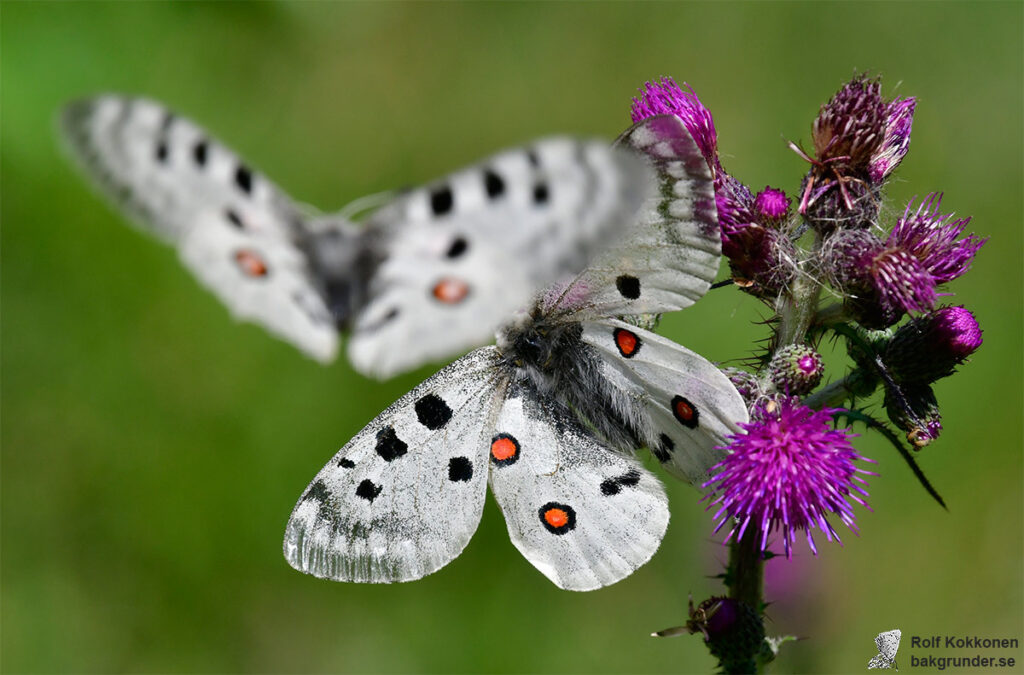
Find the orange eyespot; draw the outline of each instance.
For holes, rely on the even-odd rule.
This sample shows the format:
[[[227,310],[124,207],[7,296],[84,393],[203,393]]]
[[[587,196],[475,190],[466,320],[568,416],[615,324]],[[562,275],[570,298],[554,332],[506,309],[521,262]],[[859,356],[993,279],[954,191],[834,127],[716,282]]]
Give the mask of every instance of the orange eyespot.
[[[554,528],[562,528],[569,522],[569,516],[567,512],[558,508],[551,508],[544,512],[544,518],[547,524]]]
[[[236,251],[234,257],[236,263],[244,274],[250,277],[262,277],[267,275],[269,271],[268,267],[261,256],[252,250],[244,249]]]
[[[517,454],[518,450],[518,446],[514,439],[506,435],[502,435],[497,437],[492,441],[491,448],[492,457],[497,461],[502,462],[507,462]]]
[[[573,508],[569,505],[556,502],[549,502],[540,507],[538,514],[542,525],[546,530],[552,534],[560,536],[574,529],[576,525],[576,514]]]
[[[456,304],[464,300],[469,294],[469,285],[465,282],[459,279],[450,277],[446,277],[437,282],[432,290],[432,294],[435,299],[446,304]]]

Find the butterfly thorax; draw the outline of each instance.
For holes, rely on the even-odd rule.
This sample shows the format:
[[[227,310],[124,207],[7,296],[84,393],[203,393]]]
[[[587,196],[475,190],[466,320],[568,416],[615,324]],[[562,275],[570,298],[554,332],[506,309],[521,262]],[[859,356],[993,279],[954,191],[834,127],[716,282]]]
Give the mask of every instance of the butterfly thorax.
[[[581,338],[584,328],[580,322],[546,315],[537,307],[529,313],[522,315],[498,331],[497,345],[503,361],[513,380],[530,382],[538,391],[549,395],[578,413],[614,448],[629,452],[645,445],[638,430],[645,425],[628,413],[635,407],[624,407],[601,370],[601,359]]]

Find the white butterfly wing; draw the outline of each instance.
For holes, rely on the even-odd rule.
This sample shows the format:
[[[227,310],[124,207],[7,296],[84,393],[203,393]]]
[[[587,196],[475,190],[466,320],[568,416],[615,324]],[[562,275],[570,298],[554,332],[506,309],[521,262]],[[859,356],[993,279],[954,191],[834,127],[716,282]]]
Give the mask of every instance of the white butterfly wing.
[[[490,479],[492,490],[503,512],[513,544],[538,569],[561,589],[582,591],[596,589],[622,580],[648,561],[657,550],[667,528],[669,513],[663,485],[636,460],[617,454],[598,441],[569,411],[551,398],[541,396],[531,385],[514,385],[499,414],[492,443]]]
[[[281,245],[280,239],[247,232],[235,227],[220,212],[206,212],[197,215],[196,226],[183,235],[179,245],[181,259],[197,278],[223,302],[236,319],[258,323],[274,335],[291,343],[313,358],[325,363],[334,360],[338,347],[338,335],[336,325],[321,296],[310,283],[306,257],[294,247]]]
[[[655,185],[653,172],[635,152],[596,141],[552,137],[520,149],[507,151],[412,192],[374,214],[369,223],[369,238],[381,261],[371,280],[368,303],[355,323],[347,352],[358,370],[383,377],[430,360],[443,358],[490,339],[500,322],[528,303],[536,291],[555,280],[583,269],[590,257],[623,232]]]
[[[724,458],[726,452],[716,448],[728,444],[725,437],[740,430],[735,424],[749,420],[746,405],[728,378],[714,365],[699,355],[659,335],[614,319],[583,323],[582,341],[595,349],[601,358],[600,369],[615,398],[638,413],[629,416],[645,425],[640,434],[650,443],[651,451],[671,474],[691,484],[699,485],[707,480],[709,468]]]
[[[333,359],[337,348],[336,330],[330,321],[321,286],[299,243],[304,234],[301,215],[280,190],[192,122],[178,116],[156,102],[138,98],[106,95],[70,103],[62,113],[62,131],[67,145],[87,174],[97,183],[105,194],[143,229],[177,246],[186,265],[218,296],[236,317],[256,322],[323,362]],[[337,221],[339,233],[348,238],[355,236]],[[239,254],[244,251],[258,252],[258,258]]]
[[[284,556],[295,569],[318,577],[342,581],[385,583],[416,580],[443,567],[461,553],[479,524],[486,492],[487,458],[495,416],[504,393],[504,379],[495,367],[498,358],[493,347],[476,350],[440,371],[393,404],[344,446],[317,475],[293,510],[285,532]]]
[[[688,307],[705,294],[716,276],[721,256],[721,243],[711,170],[683,123],[675,116],[659,116],[640,122],[622,135],[617,143],[636,149],[650,160],[658,175],[659,191],[645,202],[637,221],[623,241],[598,257],[586,270],[570,283],[549,289],[541,300],[545,311],[573,313],[579,321],[598,317],[664,313]]]

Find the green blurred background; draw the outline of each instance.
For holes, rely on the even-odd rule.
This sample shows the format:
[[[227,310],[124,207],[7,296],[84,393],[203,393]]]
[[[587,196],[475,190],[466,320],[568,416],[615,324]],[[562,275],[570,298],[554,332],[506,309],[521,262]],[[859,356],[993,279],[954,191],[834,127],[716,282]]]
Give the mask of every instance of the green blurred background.
[[[871,488],[873,514],[858,508],[861,536],[768,564],[769,631],[806,637],[784,649],[776,671],[865,671],[875,633],[899,626],[904,636],[900,665],[909,669],[909,635],[960,634],[1022,638],[1022,533],[1022,4],[391,4],[7,3],[0,6],[2,122],[2,666],[3,671],[710,672],[715,664],[697,637],[654,640],[649,632],[684,622],[687,593],[699,600],[722,588],[715,578],[726,556],[691,488],[669,484],[673,519],[661,550],[647,566],[616,586],[582,595],[558,590],[514,551],[493,501],[466,553],[441,571],[419,582],[387,587],[330,583],[295,573],[280,555],[284,524],[296,499],[321,465],[379,411],[435,369],[431,366],[383,384],[361,378],[343,361],[323,369],[252,325],[233,324],[225,310],[181,269],[173,252],[134,232],[87,188],[58,151],[54,113],[69,98],[110,89],[154,96],[197,120],[297,198],[329,210],[367,193],[423,182],[502,147],[559,131],[614,137],[628,125],[629,98],[644,80],[665,74],[689,81],[715,115],[724,163],[741,181],[794,189],[806,165],[784,146],[784,139],[807,141],[817,107],[858,69],[883,75],[886,95],[919,96],[911,151],[889,189],[892,217],[911,196],[944,189],[944,208],[975,217],[970,227],[991,237],[971,273],[951,287],[985,328],[985,345],[960,374],[937,385],[947,430],[918,459],[950,506],[946,513],[926,496],[892,448],[872,435],[858,440],[860,452],[879,460]],[[754,323],[767,309],[733,290],[723,290],[664,322],[664,332],[717,361],[745,357],[765,331]]]

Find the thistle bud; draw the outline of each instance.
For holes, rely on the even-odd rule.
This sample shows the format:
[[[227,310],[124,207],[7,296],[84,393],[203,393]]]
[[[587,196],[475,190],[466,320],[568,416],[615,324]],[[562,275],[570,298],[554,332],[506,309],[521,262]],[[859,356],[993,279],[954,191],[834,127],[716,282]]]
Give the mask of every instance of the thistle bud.
[[[943,307],[908,322],[899,328],[885,350],[883,359],[893,377],[901,382],[927,384],[953,373],[956,366],[964,362],[982,343],[982,332],[973,314],[961,306]]]
[[[755,672],[756,668],[755,658],[760,652],[765,639],[763,622],[758,612],[742,601],[724,597],[712,597],[703,601],[695,609],[690,602],[690,617],[686,625],[691,633],[702,633],[711,654],[717,658],[724,672]]]
[[[744,370],[737,368],[728,367],[723,369],[723,373],[727,376],[738,392],[748,405],[759,399],[763,393],[760,382],[756,375]]]
[[[848,296],[848,307],[860,323],[871,328],[885,328],[895,323],[907,311],[926,311],[933,306],[937,298],[935,279],[922,262],[909,251],[887,244],[870,232],[862,230],[841,230],[832,234],[826,241],[822,251],[822,260],[836,287]]]
[[[885,132],[886,106],[880,92],[880,81],[861,75],[844,85],[828,103],[822,106],[812,126],[812,136],[818,161],[834,161],[857,169],[866,168],[875,152],[882,144]]]
[[[777,227],[784,221],[789,212],[790,202],[784,191],[767,186],[753,198],[753,208],[759,222],[765,225]]]
[[[778,390],[793,395],[802,396],[812,391],[821,381],[824,370],[824,363],[819,353],[808,345],[796,344],[784,347],[775,353],[769,365],[769,375],[772,382]]]
[[[908,384],[899,386],[895,389],[887,387],[884,402],[890,420],[899,428],[907,432],[907,439],[917,448],[924,447],[937,438],[942,428],[940,411],[932,389],[926,384]]]

